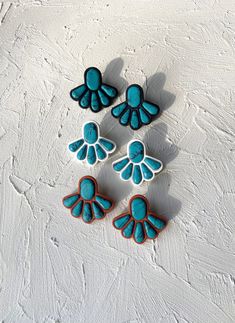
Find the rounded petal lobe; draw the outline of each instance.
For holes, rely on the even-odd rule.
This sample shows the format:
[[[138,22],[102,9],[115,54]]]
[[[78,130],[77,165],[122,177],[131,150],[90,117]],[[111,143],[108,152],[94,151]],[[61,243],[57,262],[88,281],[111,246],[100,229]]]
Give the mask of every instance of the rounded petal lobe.
[[[79,150],[77,154],[77,159],[80,160],[84,160],[86,158],[87,152],[87,144],[84,144]]]
[[[114,220],[113,222],[115,227],[118,229],[122,229],[127,223],[130,219],[132,217],[128,214],[124,214],[124,215],[119,217],[115,219]]]
[[[156,230],[154,230],[154,228],[146,221],[144,221],[144,226],[146,234],[149,239],[153,239],[157,237],[158,234]]]
[[[87,89],[86,85],[84,84],[82,85],[81,85],[71,90],[70,95],[73,100],[78,101]]]
[[[85,203],[83,210],[82,217],[84,221],[88,223],[92,221],[93,217],[92,211],[90,203]]]
[[[124,237],[129,238],[132,236],[135,222],[133,219],[131,222],[130,220],[130,224],[129,222],[126,227],[122,230],[122,233]]]
[[[140,166],[139,165],[135,165],[134,168],[133,176],[132,177],[134,184],[138,185],[141,184],[142,180],[142,174],[140,168]]]
[[[75,152],[83,145],[84,141],[83,139],[80,139],[70,144],[69,145],[69,149],[71,152]]]
[[[78,200],[80,197],[80,195],[78,194],[73,194],[75,195],[71,195],[64,197],[63,201],[63,205],[67,208],[71,208]]]
[[[118,172],[120,172],[129,162],[129,158],[127,157],[124,158],[118,161],[113,163],[113,169]]]
[[[166,222],[160,219],[153,215],[148,215],[147,220],[148,218],[148,220],[155,228],[159,230],[163,230],[165,228],[166,224]]]
[[[134,235],[134,240],[138,243],[143,243],[145,239],[145,235],[144,230],[142,223],[138,222],[136,225]]]
[[[112,207],[112,203],[109,199],[102,197],[104,196],[96,195],[95,199],[102,208],[106,210],[110,209]]]
[[[112,115],[117,118],[120,117],[120,116],[126,108],[127,105],[125,101],[124,103],[122,103],[118,105],[113,108],[112,109]]]
[[[79,217],[81,215],[83,207],[83,202],[81,199],[73,208],[71,211],[71,214],[75,217]]]

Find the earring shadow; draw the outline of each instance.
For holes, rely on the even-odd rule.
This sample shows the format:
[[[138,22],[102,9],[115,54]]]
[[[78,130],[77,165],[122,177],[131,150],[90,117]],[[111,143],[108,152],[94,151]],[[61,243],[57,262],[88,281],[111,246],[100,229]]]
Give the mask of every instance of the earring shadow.
[[[146,194],[154,211],[156,211],[159,215],[163,215],[169,220],[176,216],[180,210],[182,203],[178,200],[168,194],[169,189],[171,184],[171,175],[168,173],[163,173],[158,176],[150,183],[149,188],[147,194]],[[166,138],[167,130],[167,125],[161,123],[154,126],[145,134],[144,141],[146,146],[147,154],[160,159],[163,163],[164,167],[171,161],[175,159],[179,152],[178,147]]]
[[[113,201],[118,202],[122,200],[122,199],[130,194],[133,188],[131,184],[127,182],[122,181],[117,173],[116,174],[112,168],[112,163],[116,158],[117,157],[112,157],[107,161],[101,169],[97,177],[98,183],[99,181],[99,186],[101,189],[102,193],[106,194],[111,197]]]
[[[174,103],[176,96],[173,94],[163,89],[166,82],[166,76],[165,74],[161,72],[162,73],[157,73],[153,75],[148,79],[146,81],[144,86],[146,89],[145,94],[146,92],[146,100],[155,103],[159,105],[161,111],[163,111],[167,109]]]
[[[103,119],[100,124],[100,129],[102,129],[102,131],[101,135],[108,138],[108,139],[112,140],[116,143],[117,147],[117,151],[116,152],[124,145],[134,136],[134,131],[129,127],[125,127],[119,124],[119,122],[112,116],[110,111],[105,114],[105,115]]]
[[[166,173],[165,174],[161,174],[156,180],[156,181],[151,182],[147,194],[146,194],[151,206],[153,211],[156,211],[157,214],[162,215],[168,220],[170,220],[174,218],[179,212],[181,208],[182,203],[177,199],[169,195],[168,193],[171,183],[171,175]]]
[[[178,147],[169,140],[166,138],[167,130],[167,125],[162,123],[158,123],[160,124],[155,125],[145,134],[144,138],[145,146],[146,144],[147,153],[154,157],[158,158],[163,162],[163,166],[165,166],[171,161],[176,158],[179,152]]]
[[[118,58],[113,59],[107,66],[104,72],[103,77],[104,82],[108,84],[112,85],[118,89],[119,95],[123,93],[127,86],[127,82],[124,78],[120,76],[122,69],[124,65],[124,62],[122,58],[118,57]]]

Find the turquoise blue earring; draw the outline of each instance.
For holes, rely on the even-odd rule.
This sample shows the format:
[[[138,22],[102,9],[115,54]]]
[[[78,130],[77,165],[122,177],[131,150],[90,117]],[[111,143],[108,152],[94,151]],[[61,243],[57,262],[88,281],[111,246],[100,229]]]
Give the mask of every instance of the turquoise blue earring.
[[[127,155],[113,162],[112,166],[114,170],[120,174],[120,178],[125,181],[131,180],[134,185],[141,185],[143,181],[150,181],[154,178],[154,174],[158,173],[162,170],[163,166],[161,161],[150,156],[146,155],[146,151],[145,146],[143,142],[139,140],[132,140],[128,143],[127,150]]]
[[[98,192],[98,185],[96,181],[93,177],[89,176],[85,176],[80,179],[78,186],[78,190],[76,193],[68,195],[63,198],[63,204],[66,208],[70,209],[71,215],[77,218],[82,218],[83,221],[87,223],[92,223],[95,219],[99,220],[104,218],[106,214],[112,210],[114,206],[114,202],[112,200]]]
[[[140,244],[144,243],[148,239],[154,239],[158,236],[159,232],[165,228],[167,223],[166,220],[158,216],[150,210],[148,200],[144,196],[140,195],[136,195],[131,198],[129,205],[129,211],[118,216],[113,219],[113,225],[116,229],[121,230],[122,236],[128,239],[133,238],[136,243]]]
[[[73,100],[78,101],[81,108],[86,109],[90,107],[93,112],[99,112],[103,107],[107,107],[111,105],[113,100],[115,99],[118,93],[117,89],[109,85],[102,83],[102,77],[101,73],[98,69],[94,67],[90,67],[85,71],[84,76],[85,83],[71,90],[70,95]]]
[[[77,159],[80,161],[86,161],[90,166],[94,166],[98,161],[104,161],[109,157],[107,156],[116,150],[116,144],[112,141],[100,136],[100,131],[99,126],[96,122],[92,121],[87,121],[89,122],[84,123],[82,129],[83,137],[73,142],[68,146],[69,150],[73,153],[77,152]]]
[[[126,101],[112,108],[111,112],[114,117],[119,119],[119,123],[124,126],[130,125],[133,130],[137,130],[143,126],[149,124],[160,112],[160,108],[154,104],[144,100],[144,96],[142,88],[138,84],[133,84],[127,88],[126,95]]]

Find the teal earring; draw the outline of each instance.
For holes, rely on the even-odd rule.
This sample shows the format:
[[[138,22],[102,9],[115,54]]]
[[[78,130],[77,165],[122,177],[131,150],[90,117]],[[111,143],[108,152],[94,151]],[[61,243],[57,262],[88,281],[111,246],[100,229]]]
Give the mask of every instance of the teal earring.
[[[134,130],[138,130],[143,126],[151,123],[154,118],[159,115],[160,109],[157,105],[150,102],[144,100],[144,96],[142,88],[138,84],[133,84],[127,88],[126,93],[126,101],[112,108],[111,112],[113,116],[118,119],[120,124],[124,126],[128,125]]]
[[[113,225],[116,229],[121,230],[122,236],[128,239],[133,238],[136,243],[140,244],[144,243],[148,239],[155,239],[158,235],[167,225],[167,221],[150,210],[148,200],[144,196],[140,195],[135,195],[130,199],[129,204],[129,211],[118,216],[113,219]]]
[[[82,129],[82,137],[73,142],[69,144],[68,148],[72,153],[76,153],[77,159],[80,161],[86,161],[88,165],[92,166],[96,165],[98,161],[103,161],[107,160],[109,154],[113,153],[116,149],[116,144],[112,141],[106,138],[100,136],[100,131],[99,126],[96,122],[92,121],[87,121],[89,122],[84,123]]]
[[[163,168],[163,163],[157,159],[147,155],[145,146],[143,142],[139,140],[131,140],[127,146],[127,155],[113,162],[112,166],[115,172],[119,173],[120,177],[123,181],[128,181],[128,180],[132,181],[133,185],[141,185],[145,181],[151,181],[154,177],[154,175],[160,172]]]
[[[100,111],[103,107],[107,107],[111,105],[113,101],[117,96],[118,92],[116,88],[113,87],[102,82],[102,77],[101,73],[98,69],[94,67],[90,67],[85,71],[84,75],[84,79],[85,83],[71,90],[70,95],[72,99],[79,102],[80,107],[84,109],[91,108],[92,111],[96,113]]]

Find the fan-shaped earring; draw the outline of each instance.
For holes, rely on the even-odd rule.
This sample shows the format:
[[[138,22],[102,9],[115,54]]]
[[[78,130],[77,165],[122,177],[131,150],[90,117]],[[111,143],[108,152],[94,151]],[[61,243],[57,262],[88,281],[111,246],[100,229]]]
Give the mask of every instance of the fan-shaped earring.
[[[127,155],[113,162],[112,166],[114,170],[120,174],[120,178],[125,181],[131,180],[134,185],[141,185],[145,179],[145,181],[150,181],[154,178],[154,174],[158,173],[163,169],[163,165],[161,161],[150,156],[146,155],[146,151],[145,146],[143,142],[139,140],[132,140],[128,143],[127,150]]]
[[[106,214],[112,210],[114,206],[114,202],[106,196],[102,195],[98,192],[98,186],[97,182],[93,177],[89,176],[85,176],[80,179],[78,186],[78,190],[76,193],[68,195],[63,198],[63,204],[66,208],[70,209],[71,215],[77,218],[81,217],[84,222],[89,223],[93,222],[95,219],[99,220],[104,218]]]
[[[150,210],[148,200],[144,196],[140,195],[135,195],[130,199],[129,204],[129,211],[118,216],[113,219],[113,224],[116,229],[121,230],[122,236],[128,239],[133,238],[136,243],[140,244],[144,243],[146,239],[154,239],[158,236],[159,232],[165,228],[167,223],[166,220],[158,216]]]
[[[86,161],[90,166],[94,166],[98,161],[104,161],[109,157],[107,156],[116,150],[116,144],[112,141],[100,136],[100,131],[99,126],[96,122],[92,121],[87,121],[89,122],[84,123],[82,129],[83,137],[69,144],[69,150],[73,153],[77,152],[77,159],[80,161]]]
[[[98,69],[94,67],[90,67],[85,71],[84,76],[85,83],[71,90],[70,95],[73,100],[78,101],[81,108],[86,109],[90,107],[93,112],[99,112],[103,107],[107,107],[111,105],[113,101],[116,97],[118,93],[117,89],[113,87],[102,82],[102,77],[101,73]]]
[[[133,84],[127,88],[126,93],[126,101],[112,108],[111,112],[114,117],[119,119],[119,123],[124,126],[130,125],[133,130],[137,130],[143,126],[149,124],[160,112],[160,108],[156,105],[150,102],[144,100],[144,96],[142,88],[138,84]]]

